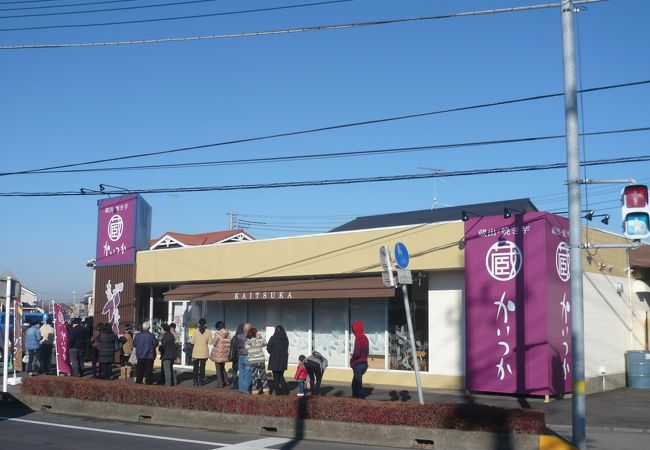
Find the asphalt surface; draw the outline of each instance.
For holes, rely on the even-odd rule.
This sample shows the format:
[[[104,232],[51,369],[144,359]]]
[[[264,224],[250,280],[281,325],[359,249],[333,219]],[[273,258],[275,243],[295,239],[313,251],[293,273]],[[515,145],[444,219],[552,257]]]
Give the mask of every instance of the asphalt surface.
[[[317,450],[321,449],[344,450],[370,450],[376,447],[330,442],[302,440],[298,441],[286,438],[209,431],[205,430],[111,421],[96,419],[80,418],[49,413],[17,411],[13,408],[0,408],[0,440],[2,448],[37,449],[85,450],[89,448],[120,449],[134,448],[140,450],[192,450],[196,449],[207,450],[267,450],[271,449],[294,450]],[[390,447],[381,447],[387,450],[395,449]]]

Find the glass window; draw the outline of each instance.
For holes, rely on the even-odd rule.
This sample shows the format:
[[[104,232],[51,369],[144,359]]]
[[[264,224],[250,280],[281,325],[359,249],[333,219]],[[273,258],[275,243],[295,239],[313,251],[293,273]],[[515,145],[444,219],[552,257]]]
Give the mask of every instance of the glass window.
[[[309,334],[311,323],[311,300],[294,300],[279,302],[280,315],[280,320],[279,324],[283,325],[287,333],[290,345],[289,350],[289,364],[296,364],[300,354],[309,355],[311,352],[311,347],[309,339]]]
[[[346,367],[345,348],[345,331],[347,327],[348,303],[348,299],[339,299],[337,300],[314,300],[313,305],[314,309],[313,318],[313,339],[314,349],[318,351],[327,358],[330,366],[337,367]]]
[[[350,323],[360,320],[364,325],[364,331],[369,341],[369,353],[368,364],[370,368],[384,369],[385,359],[385,326],[386,320],[385,299],[356,299],[350,301]],[[350,353],[354,346],[354,336],[350,326]]]
[[[247,319],[246,312],[246,301],[225,301],[224,304],[225,307],[224,310],[226,328],[234,335],[239,324],[246,323]]]
[[[214,332],[216,330],[215,326],[216,322],[220,321],[224,321],[223,301],[206,301],[206,307],[205,318],[207,322],[208,329]]]
[[[414,370],[413,366],[411,346],[408,331],[403,298],[400,290],[399,295],[389,300],[388,315],[389,347],[389,369],[396,370]],[[420,370],[428,372],[428,291],[424,282],[423,285],[415,284],[409,287],[410,306],[412,315],[416,347],[416,355]]]
[[[252,325],[255,328],[267,339],[267,335],[266,331],[267,326],[276,325],[271,322],[273,318],[272,310],[272,306],[269,302],[263,301],[248,301],[248,320]]]

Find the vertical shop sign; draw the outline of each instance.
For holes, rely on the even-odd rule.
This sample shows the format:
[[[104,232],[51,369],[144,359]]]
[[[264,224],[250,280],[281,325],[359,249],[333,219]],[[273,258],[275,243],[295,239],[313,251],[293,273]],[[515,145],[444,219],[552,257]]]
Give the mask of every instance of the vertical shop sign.
[[[528,213],[505,218],[501,216],[477,217],[465,222],[465,237],[467,365],[466,381],[468,389],[476,391],[543,395],[565,391],[562,366],[570,370],[570,320],[563,315],[569,313],[567,273],[568,265],[566,246],[567,237],[565,219],[545,213]],[[559,303],[564,299],[566,308]]]
[[[148,248],[148,241],[150,237],[151,219],[151,207],[138,195],[127,195],[120,197],[107,199],[98,202],[98,223],[96,257],[96,266],[105,266],[123,264],[131,264],[135,262],[135,251]]]

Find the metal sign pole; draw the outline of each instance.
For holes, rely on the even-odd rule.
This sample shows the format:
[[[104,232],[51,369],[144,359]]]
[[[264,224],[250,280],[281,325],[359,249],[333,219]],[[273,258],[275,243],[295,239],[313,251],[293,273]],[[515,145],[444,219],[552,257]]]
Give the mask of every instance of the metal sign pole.
[[[403,295],[409,335],[413,364],[415,372],[418,395],[420,404],[424,404],[423,394],[422,389],[420,376],[419,363],[417,359],[415,339],[414,334],[414,330],[411,317],[410,306],[409,301],[408,290],[406,285],[402,285],[402,291]]]
[[[59,366],[58,348],[57,341],[58,341],[57,336],[57,327],[58,319],[54,313],[53,315],[55,316],[53,321],[54,325],[54,346],[55,350],[56,368],[56,374],[57,378],[60,375]],[[53,300],[51,300],[51,310],[54,311],[55,309]]]
[[[572,323],[572,377],[573,381],[572,398],[572,444],[580,450],[586,450],[586,412],[585,389],[584,326],[581,211],[580,164],[578,124],[578,112],[576,82],[576,69],[573,14],[577,11],[574,7],[572,0],[562,1],[561,12],[565,97],[565,111],[568,199],[570,234],[571,313]]]
[[[10,323],[9,319],[10,313],[11,285],[11,277],[7,275],[6,282],[6,289],[4,327],[4,337],[3,360],[3,392],[6,393],[7,391],[8,374],[9,346],[9,327]]]

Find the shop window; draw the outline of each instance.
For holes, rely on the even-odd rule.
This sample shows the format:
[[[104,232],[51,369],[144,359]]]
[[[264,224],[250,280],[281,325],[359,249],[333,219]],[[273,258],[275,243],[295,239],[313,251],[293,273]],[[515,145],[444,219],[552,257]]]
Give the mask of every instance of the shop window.
[[[384,299],[360,299],[350,301],[350,323],[360,320],[364,323],[364,331],[369,341],[369,351],[368,364],[369,368],[385,369],[385,335],[386,313],[386,304]],[[354,335],[350,326],[350,355],[354,346]]]
[[[274,315],[272,310],[274,305],[268,302],[254,301],[248,301],[248,320],[252,325],[255,328],[268,340],[269,337],[267,331],[267,327],[276,325],[272,323]]]
[[[225,320],[224,320],[226,327],[231,333],[233,336],[239,325],[247,322],[246,307],[246,303],[238,301],[225,301],[224,304],[224,310]]]
[[[414,370],[412,353],[402,295],[400,290],[398,295],[389,300],[388,307],[389,365],[389,369],[396,370]],[[413,320],[416,349],[416,357],[421,371],[428,371],[428,301],[426,283],[409,286],[410,306]]]
[[[216,322],[221,321],[225,322],[224,318],[223,301],[208,301],[204,303],[206,303],[205,318],[207,323],[208,329],[213,332],[216,330],[215,326]]]
[[[344,299],[342,300],[315,300],[313,303],[313,348],[325,356],[328,360],[330,366],[337,367],[346,367],[345,348],[345,331],[347,327],[348,301]]]
[[[289,364],[296,364],[300,354],[309,355],[311,352],[310,337],[311,317],[311,301],[307,300],[296,300],[294,301],[283,301],[278,303],[279,309],[279,324],[283,325],[287,333],[289,341]]]

